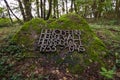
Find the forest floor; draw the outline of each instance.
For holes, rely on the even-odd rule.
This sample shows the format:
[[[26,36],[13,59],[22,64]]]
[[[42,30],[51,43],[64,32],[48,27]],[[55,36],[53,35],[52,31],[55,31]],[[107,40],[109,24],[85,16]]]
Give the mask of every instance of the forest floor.
[[[9,55],[2,56],[1,52],[0,54],[1,58],[0,59],[0,79],[5,79],[5,77],[8,77],[12,79],[10,80],[21,80],[20,77],[23,76],[27,76],[29,80],[29,78],[34,78],[35,76],[34,74],[42,73],[38,75],[41,80],[49,80],[47,79],[53,80],[53,79],[49,79],[52,77],[51,76],[56,80],[57,80],[59,76],[59,79],[64,80],[71,80],[78,79],[75,77],[78,77],[76,74],[74,79],[73,77],[72,79],[72,74],[67,71],[66,69],[66,72],[62,71],[57,70],[59,69],[54,69],[55,67],[54,68],[51,62],[49,65],[49,61],[47,62],[48,61],[44,58],[42,58],[35,60],[37,59],[24,59],[20,60],[16,58],[18,60],[14,60],[13,61],[14,57]],[[109,58],[111,59],[108,63],[110,64],[108,65],[114,67],[112,66],[116,65],[116,59],[115,54],[119,54],[120,52],[120,26],[116,25],[103,25],[93,24],[89,24],[92,29],[98,36],[106,45],[110,53]],[[5,44],[6,44],[13,35],[22,27],[18,26],[15,26],[17,27],[4,27],[0,28],[0,45]],[[119,67],[116,71],[115,77],[114,80],[120,80],[120,71]],[[41,61],[46,61],[44,67],[43,67],[37,63],[41,62],[43,62]],[[93,76],[88,76],[90,77],[86,80],[96,80]],[[52,74],[47,74],[45,73],[50,73],[50,70],[52,73],[56,73],[58,75]],[[91,68],[90,72],[91,70],[91,74],[92,73],[92,69]],[[35,65],[30,65],[31,63]],[[45,74],[46,75],[41,75],[41,74]],[[10,67],[13,66],[12,68]],[[27,68],[29,67],[30,69]],[[45,69],[43,68],[46,67]],[[97,79],[100,80],[102,79]],[[36,66],[38,67],[35,67]],[[86,74],[87,76],[87,73]]]

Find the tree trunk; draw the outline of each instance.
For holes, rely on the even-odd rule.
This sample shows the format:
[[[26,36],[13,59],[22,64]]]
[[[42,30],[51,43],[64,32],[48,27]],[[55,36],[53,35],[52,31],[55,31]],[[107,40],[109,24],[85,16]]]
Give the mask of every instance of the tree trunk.
[[[41,18],[43,18],[43,0],[40,0],[40,4],[41,12]]]
[[[64,0],[62,0],[62,14],[64,14],[65,10]]]
[[[52,6],[52,0],[50,0],[49,3],[49,9],[46,20],[48,20],[51,14]]]
[[[116,0],[116,4],[115,11],[117,15],[116,16],[117,18],[120,17],[120,9],[119,11],[120,5],[120,1],[118,0]]]
[[[74,0],[74,9],[76,14],[78,14],[77,5],[76,4],[76,0]]]
[[[37,13],[37,17],[41,18],[40,17],[39,8],[39,0],[36,0],[36,5]]]
[[[7,10],[11,23],[13,23],[13,21],[10,14],[10,12],[7,8]]]
[[[26,18],[23,6],[21,1],[19,0],[18,1],[21,13],[23,17],[23,20],[26,21]]]
[[[8,10],[10,10],[10,12],[14,15],[16,19],[22,23],[22,21],[14,14],[9,5],[7,1],[5,0],[4,1]],[[8,14],[9,14],[9,13],[8,12]]]
[[[46,0],[44,0],[44,6],[43,4],[44,8],[43,6],[44,10],[44,21],[46,17]]]
[[[92,5],[91,8],[92,6],[92,11],[94,18],[97,18],[97,10],[96,12],[97,8],[97,4],[96,0],[94,0]]]
[[[68,2],[69,1],[65,0],[66,6],[66,12],[68,15]]]
[[[54,1],[53,6],[53,8],[54,16],[52,17],[56,18],[56,0],[52,0]]]
[[[98,7],[97,11],[98,9],[97,18],[99,18],[101,17],[101,14],[103,11],[104,4],[105,0],[99,0]]]
[[[31,0],[23,0],[23,2],[25,9],[26,17],[26,21],[28,21],[32,19],[33,17],[31,11]]]
[[[71,0],[71,8],[70,12],[73,12],[73,8],[74,0]]]
[[[58,0],[57,1],[57,18],[59,18],[59,5],[58,2],[59,4]]]
[[[120,0],[119,1],[119,9],[118,13],[119,15],[118,14],[120,20]]]

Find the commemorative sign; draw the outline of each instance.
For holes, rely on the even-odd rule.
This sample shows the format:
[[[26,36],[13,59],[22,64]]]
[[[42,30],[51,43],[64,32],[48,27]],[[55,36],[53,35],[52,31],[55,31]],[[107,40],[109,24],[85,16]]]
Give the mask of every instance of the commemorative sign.
[[[73,52],[75,51],[80,52],[84,52],[85,50],[85,49],[81,41],[81,31],[79,30],[61,30],[57,29],[59,30],[46,29],[42,29],[41,32],[40,37],[39,35],[39,40],[37,44],[40,52],[55,52],[60,49],[61,50],[67,50],[69,52]]]

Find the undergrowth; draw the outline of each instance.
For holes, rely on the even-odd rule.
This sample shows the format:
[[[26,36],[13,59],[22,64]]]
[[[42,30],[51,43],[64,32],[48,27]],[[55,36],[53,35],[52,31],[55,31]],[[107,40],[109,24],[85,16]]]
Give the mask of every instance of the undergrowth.
[[[11,21],[10,23],[10,19],[6,18],[0,18],[0,27],[8,27],[12,26]]]

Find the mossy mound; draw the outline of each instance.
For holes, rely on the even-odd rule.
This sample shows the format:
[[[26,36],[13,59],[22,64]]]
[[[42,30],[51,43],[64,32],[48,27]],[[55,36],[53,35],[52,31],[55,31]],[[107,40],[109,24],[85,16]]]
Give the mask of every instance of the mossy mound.
[[[12,41],[23,47],[26,51],[27,50],[33,51],[35,46],[33,45],[35,45],[35,41],[38,37],[40,34],[42,27],[43,27],[47,24],[46,23],[43,19],[33,19],[30,21],[25,23],[20,30],[21,31],[18,31],[14,37],[13,36]]]
[[[91,63],[97,62],[98,63],[103,66],[106,64],[103,63],[103,59],[106,53],[106,49],[104,44],[96,35],[90,28],[87,22],[78,15],[74,14],[67,14],[69,15],[65,15],[63,16],[59,19],[49,24],[51,25],[47,27],[50,27],[48,28],[57,29],[74,30],[78,30],[82,31],[82,36],[81,34],[82,42],[83,44],[86,50],[86,51],[82,53],[78,53],[76,52],[72,53],[72,55],[68,56],[70,60],[70,57],[73,62],[72,65],[70,62],[71,66],[69,66],[70,70],[74,73],[79,72],[82,70]]]
[[[54,59],[55,63],[59,65],[63,64],[63,66],[66,65],[69,71],[73,73],[80,73],[88,66],[93,63],[97,63],[101,65],[99,66],[103,66],[106,64],[103,61],[104,57],[106,53],[106,49],[104,44],[95,34],[90,28],[87,22],[78,15],[74,14],[67,14],[69,15],[65,15],[58,19],[59,20],[52,21],[48,22],[50,21],[45,22],[44,20],[40,19],[34,19],[24,24],[24,25],[18,33],[13,37],[13,41],[17,42],[18,44],[22,46],[28,50],[34,50],[34,46],[35,42],[37,39],[40,33],[42,28],[53,29],[72,30],[76,30],[76,29],[81,31],[82,32],[81,39],[82,37],[82,42],[86,50],[86,51],[81,53],[75,52],[74,52],[71,54],[68,53],[64,58],[61,56],[61,52],[63,55],[67,53],[65,51],[53,53],[46,55],[49,58]]]

